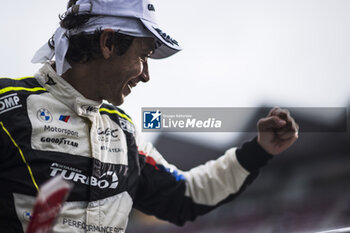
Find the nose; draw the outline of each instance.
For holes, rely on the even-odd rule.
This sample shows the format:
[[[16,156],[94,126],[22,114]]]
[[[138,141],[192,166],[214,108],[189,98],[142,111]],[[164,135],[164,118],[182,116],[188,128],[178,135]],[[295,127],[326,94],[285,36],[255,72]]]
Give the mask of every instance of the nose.
[[[150,79],[149,71],[148,69],[148,65],[147,61],[143,61],[143,68],[142,72],[140,76],[142,82],[148,82]]]

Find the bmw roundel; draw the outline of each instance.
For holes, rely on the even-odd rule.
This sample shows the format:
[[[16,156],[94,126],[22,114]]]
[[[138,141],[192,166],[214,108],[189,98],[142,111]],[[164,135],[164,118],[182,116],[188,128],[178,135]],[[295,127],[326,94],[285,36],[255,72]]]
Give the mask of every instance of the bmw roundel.
[[[39,109],[37,113],[37,117],[40,121],[48,123],[53,121],[51,120],[53,119],[51,114],[47,109],[43,108],[42,108],[40,109]]]
[[[29,222],[32,218],[32,213],[29,211],[27,210],[23,212],[23,219]]]

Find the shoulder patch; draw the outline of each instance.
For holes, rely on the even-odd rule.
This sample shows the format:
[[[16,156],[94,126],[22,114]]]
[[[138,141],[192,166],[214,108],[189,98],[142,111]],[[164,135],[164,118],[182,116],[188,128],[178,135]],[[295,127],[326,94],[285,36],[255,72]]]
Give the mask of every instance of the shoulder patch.
[[[0,97],[0,114],[2,114],[13,109],[17,108],[22,107],[22,105],[19,98],[17,93],[12,93],[14,94],[10,94]]]

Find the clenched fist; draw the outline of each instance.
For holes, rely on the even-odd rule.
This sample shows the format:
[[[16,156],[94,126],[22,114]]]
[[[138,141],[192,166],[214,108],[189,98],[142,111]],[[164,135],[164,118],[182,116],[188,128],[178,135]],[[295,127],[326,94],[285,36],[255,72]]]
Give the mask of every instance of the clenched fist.
[[[269,112],[268,116],[259,120],[257,124],[258,130],[258,142],[265,151],[273,155],[276,155],[282,152],[288,148],[297,140],[298,136],[298,131],[299,127],[295,121],[290,115],[289,111],[287,109],[283,109],[276,107]]]

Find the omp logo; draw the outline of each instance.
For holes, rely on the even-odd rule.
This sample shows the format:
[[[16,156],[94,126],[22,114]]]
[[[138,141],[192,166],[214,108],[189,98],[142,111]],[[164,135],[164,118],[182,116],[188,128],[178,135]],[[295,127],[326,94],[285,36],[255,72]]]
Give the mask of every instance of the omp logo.
[[[1,114],[16,108],[22,107],[21,103],[20,105],[20,100],[17,94],[18,93],[14,93],[0,98],[0,114]]]
[[[79,144],[77,142],[69,140],[65,138],[57,138],[45,137],[41,137],[40,141],[46,143],[48,143],[60,145],[68,145],[74,147],[78,147]]]
[[[102,189],[108,188],[112,189],[116,189],[118,185],[118,178],[117,174],[113,171],[107,171],[104,173],[99,177],[92,176],[88,176],[78,173],[77,169],[70,169],[65,166],[55,163],[53,163],[50,168],[51,170],[50,176],[55,177],[53,176],[61,175],[62,179],[68,180],[86,185],[89,185],[101,188]]]

